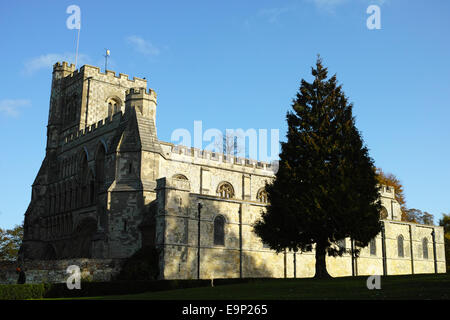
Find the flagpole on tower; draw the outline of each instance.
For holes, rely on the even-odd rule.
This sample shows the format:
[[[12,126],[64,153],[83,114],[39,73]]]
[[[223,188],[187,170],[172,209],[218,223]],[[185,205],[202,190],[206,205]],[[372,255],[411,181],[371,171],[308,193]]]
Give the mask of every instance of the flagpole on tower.
[[[107,60],[110,55],[110,50],[106,49],[105,48],[106,52],[106,53],[104,57],[105,57],[105,74],[107,70]]]
[[[81,28],[79,24],[78,29],[77,42],[76,49],[75,64],[75,70],[77,67],[77,62],[78,52],[79,42],[80,30]]]
[[[66,13],[71,14],[67,19],[66,22],[66,26],[69,30],[78,29],[77,36],[76,44],[75,63],[75,69],[77,65],[78,52],[79,46],[79,41],[81,25],[81,11],[79,6],[75,5],[71,5],[66,8]]]

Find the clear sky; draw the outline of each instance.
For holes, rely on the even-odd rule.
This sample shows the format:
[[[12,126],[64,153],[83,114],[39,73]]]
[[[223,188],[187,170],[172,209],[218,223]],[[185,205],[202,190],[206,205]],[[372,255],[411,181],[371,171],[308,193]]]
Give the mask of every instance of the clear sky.
[[[104,52],[107,47],[111,52],[108,69],[149,80],[149,86],[158,93],[157,125],[159,139],[169,142],[174,129],[184,128],[192,132],[194,121],[201,120],[204,130],[209,128],[280,129],[280,139],[285,139],[286,126],[285,117],[302,79],[311,80],[310,69],[319,53],[331,75],[335,73],[346,94],[353,103],[356,122],[377,166],[396,175],[403,182],[408,207],[422,209],[434,214],[436,223],[443,212],[450,212],[450,130],[449,126],[450,80],[450,1],[367,0],[199,1],[4,1],[0,2],[0,35],[3,44],[0,53],[0,132],[2,141],[0,163],[0,227],[9,228],[21,222],[30,200],[31,187],[45,154],[46,131],[51,80],[51,67],[56,61],[67,60],[74,63],[77,30],[69,30],[66,25],[68,5],[78,5],[81,10],[81,24],[78,65],[86,63],[104,68]],[[366,11],[370,4],[379,5],[381,16],[381,29],[368,30],[366,22],[370,15]]]

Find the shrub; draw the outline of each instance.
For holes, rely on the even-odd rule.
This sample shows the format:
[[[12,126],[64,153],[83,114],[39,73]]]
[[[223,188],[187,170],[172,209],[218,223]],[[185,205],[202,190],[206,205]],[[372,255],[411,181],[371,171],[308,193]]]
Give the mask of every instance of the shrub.
[[[35,299],[39,299],[44,297],[46,289],[44,284],[11,284],[9,285],[0,285],[0,300],[16,300]]]
[[[0,300],[18,300],[31,299],[54,298],[89,297],[134,294],[146,292],[180,289],[198,287],[206,287],[211,285],[210,279],[196,280],[169,280],[125,281],[99,282],[82,282],[79,290],[76,289],[68,290],[66,283],[25,284],[20,285],[16,284],[4,285],[0,285]],[[244,283],[254,280],[252,279],[214,279],[214,286],[220,285]]]

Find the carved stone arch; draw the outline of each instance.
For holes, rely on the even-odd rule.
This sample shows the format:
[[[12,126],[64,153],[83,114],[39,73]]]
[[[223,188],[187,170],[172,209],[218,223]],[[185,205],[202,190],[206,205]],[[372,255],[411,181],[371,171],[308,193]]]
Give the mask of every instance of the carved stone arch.
[[[112,95],[114,96],[109,96],[105,101],[107,108],[108,117],[110,117],[114,115],[116,113],[120,111],[122,111],[123,104],[122,99],[121,100],[118,96]]]
[[[261,187],[257,192],[256,197],[257,201],[261,202],[262,203],[268,203],[268,195],[266,189],[265,191],[265,187]]]
[[[97,143],[96,155],[98,150],[98,149],[101,143],[101,146],[102,144],[105,151],[105,156],[108,151],[108,147],[106,142],[104,138],[100,138],[99,141],[98,145]]]
[[[219,184],[216,191],[216,192],[219,197],[227,199],[231,199],[234,198],[235,194],[234,189],[231,183],[227,182],[228,181],[224,181],[220,183]]]
[[[95,185],[96,177],[95,172],[91,169],[93,168],[89,168],[88,173],[86,180],[87,187],[88,193],[87,203],[89,204],[93,204],[95,202],[96,198],[96,189]]]
[[[88,157],[87,153],[86,153],[82,151],[80,156],[80,160],[78,168],[78,177],[80,192],[80,199],[79,204],[84,205],[88,204],[89,200],[89,185],[90,175],[92,175],[91,169],[89,167]]]
[[[76,161],[76,173],[77,179],[80,184],[84,183],[88,172],[89,164],[89,156],[88,149],[84,146],[78,153]]]
[[[387,210],[383,205],[380,212],[380,219],[388,219],[388,212]]]
[[[77,112],[78,101],[78,97],[77,93],[71,93],[73,94],[67,96],[66,99],[66,108],[63,109],[64,112],[63,119],[66,122],[71,122],[75,120],[76,120]]]
[[[105,142],[100,141],[97,146],[96,152],[95,155],[95,177],[96,182],[99,187],[102,186],[105,180],[105,169],[106,151],[106,147],[104,143]]]
[[[187,180],[189,180],[185,175],[181,174],[176,174],[172,176],[172,179]]]

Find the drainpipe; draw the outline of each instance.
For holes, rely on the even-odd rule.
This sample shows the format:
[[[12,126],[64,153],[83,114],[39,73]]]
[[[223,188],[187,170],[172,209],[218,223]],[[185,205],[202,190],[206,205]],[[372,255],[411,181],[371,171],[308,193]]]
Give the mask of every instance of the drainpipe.
[[[296,251],[294,251],[293,255],[294,269],[294,278],[296,278]]]
[[[435,230],[433,227],[432,234],[433,248],[434,264],[435,273],[438,273],[437,264],[436,247],[436,245]]]
[[[243,248],[242,233],[242,204],[240,204],[239,207],[239,270],[240,278],[244,277],[243,276],[242,263],[243,253],[242,246]]]
[[[355,269],[354,252],[354,246],[353,239],[350,239],[351,247],[351,255],[352,271],[352,276],[355,276]]]
[[[85,121],[84,125],[86,128],[88,121],[88,108],[89,102],[90,86],[90,81],[92,78],[93,77],[89,77],[85,80],[88,80],[87,92],[86,103],[85,117]]]
[[[287,257],[286,248],[284,251],[284,278],[287,278]]]
[[[412,230],[412,226],[410,223],[409,227],[410,243],[410,247],[411,263],[411,269],[413,275],[414,273],[414,266],[413,249],[413,245]]]
[[[388,275],[386,257],[386,242],[385,227],[384,220],[382,223],[382,231],[381,229],[382,235],[382,252],[383,270],[383,275],[386,276]]]
[[[201,240],[200,235],[201,227],[200,229],[201,219],[201,213],[202,205],[199,201],[198,206],[198,239],[197,258],[197,279],[200,279],[200,238]]]
[[[355,243],[353,239],[350,239],[351,245],[351,251],[352,265],[352,276],[358,276],[358,271],[357,256],[355,252],[354,251],[355,247]]]

